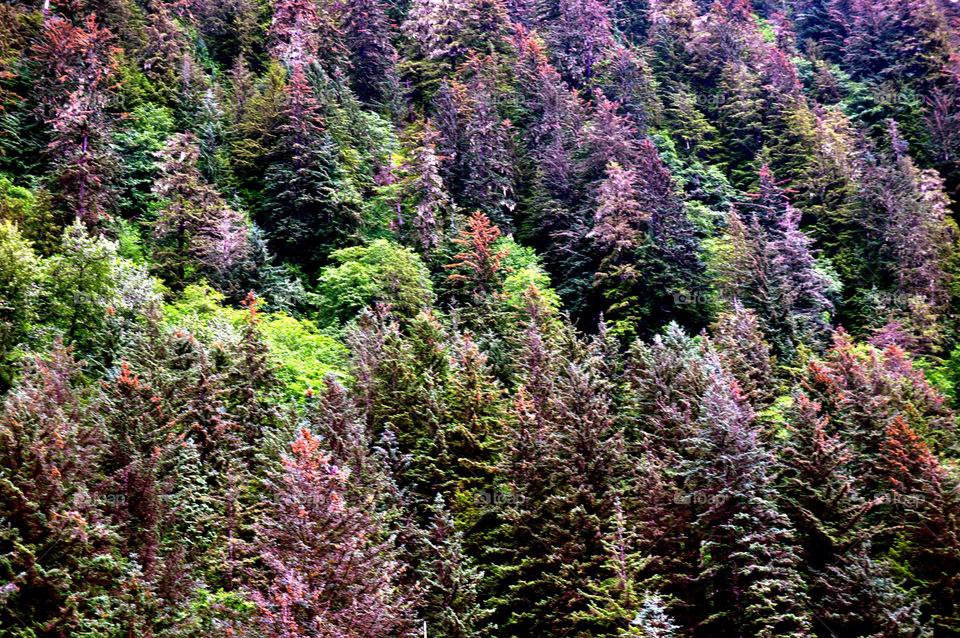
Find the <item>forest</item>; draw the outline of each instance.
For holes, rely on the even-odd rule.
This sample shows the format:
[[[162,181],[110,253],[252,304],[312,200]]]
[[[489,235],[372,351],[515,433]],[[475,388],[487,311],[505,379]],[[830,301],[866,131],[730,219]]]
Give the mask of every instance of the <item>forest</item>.
[[[960,2],[943,0],[11,0],[0,3],[0,638],[166,638],[948,638],[960,633]]]

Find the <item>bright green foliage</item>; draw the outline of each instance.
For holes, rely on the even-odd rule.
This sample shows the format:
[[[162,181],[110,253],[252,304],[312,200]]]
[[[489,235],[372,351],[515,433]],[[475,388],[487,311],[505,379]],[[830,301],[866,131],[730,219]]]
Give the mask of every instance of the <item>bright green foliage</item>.
[[[332,337],[321,333],[313,323],[306,319],[296,319],[282,313],[269,314],[260,325],[260,329],[272,355],[280,365],[276,375],[290,396],[301,397],[313,393],[323,387],[324,380],[328,375],[338,373],[343,370],[346,351],[343,345]]]
[[[345,348],[334,338],[322,333],[312,321],[304,318],[299,319],[280,312],[263,315],[258,330],[277,366],[276,373],[288,397],[302,399],[320,390],[327,375],[340,373],[344,367]],[[207,344],[217,347],[242,340],[241,330],[246,320],[246,311],[223,306],[224,296],[208,287],[193,285],[185,289],[178,303],[165,306],[164,323],[173,328],[188,330]]]
[[[30,245],[19,233],[16,226],[8,221],[0,221],[0,290],[4,291],[0,297],[0,378],[0,389],[9,387],[13,372],[12,364],[15,359],[15,349],[26,336],[36,316],[41,280],[41,265]]]
[[[422,310],[429,308],[433,302],[433,294],[428,272],[417,254],[409,249],[383,239],[377,239],[369,245],[341,249],[331,254],[331,258],[341,265],[326,267],[319,275],[316,290],[322,301],[320,319],[324,325],[339,325],[354,317],[360,310],[375,303],[384,303],[401,316],[412,317]]]

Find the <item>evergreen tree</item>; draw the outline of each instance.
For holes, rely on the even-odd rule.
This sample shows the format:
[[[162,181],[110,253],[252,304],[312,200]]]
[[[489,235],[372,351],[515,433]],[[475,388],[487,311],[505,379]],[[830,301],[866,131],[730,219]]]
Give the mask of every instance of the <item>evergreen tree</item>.
[[[117,170],[117,160],[109,145],[109,106],[118,64],[116,57],[120,50],[112,44],[113,35],[108,29],[99,27],[91,13],[80,26],[56,15],[44,20],[42,32],[33,49],[33,57],[39,67],[41,107],[41,115],[50,128],[51,188],[56,195],[58,204],[88,224],[93,224],[110,212],[111,181]]]
[[[385,8],[379,0],[362,0],[346,4],[343,19],[343,41],[349,53],[352,87],[358,98],[366,103],[386,106],[400,86],[396,66],[397,53],[391,40],[392,35]]]
[[[701,627],[715,634],[732,635],[743,633],[760,636],[812,636],[812,621],[805,605],[805,587],[798,570],[799,562],[792,530],[788,520],[779,510],[773,483],[774,460],[759,441],[751,410],[744,402],[734,381],[721,374],[715,374],[704,394],[701,416],[702,429],[685,443],[697,452],[684,468],[691,500],[704,504],[699,509],[694,528],[702,535],[700,579],[705,588],[701,609],[706,614]]]
[[[390,538],[384,538],[372,515],[369,504],[349,496],[350,471],[333,464],[316,436],[304,428],[282,458],[283,473],[270,482],[271,504],[264,521],[257,526],[257,550],[264,567],[264,582],[250,593],[258,607],[257,620],[258,630],[288,636],[313,635],[386,637],[409,627],[408,596],[398,590],[396,584],[399,569]]]
[[[178,287],[185,285],[198,266],[215,276],[214,281],[226,283],[221,275],[244,268],[249,252],[249,245],[245,221],[236,212],[229,208],[216,190],[204,181],[197,166],[199,154],[196,137],[190,132],[173,135],[162,152],[157,166],[159,175],[152,191],[163,204],[154,226],[154,236],[159,245],[155,261],[170,283]],[[232,290],[235,295],[240,291]]]
[[[359,220],[358,197],[340,165],[337,145],[324,130],[319,104],[303,63],[292,68],[281,118],[276,147],[270,151],[272,161],[265,175],[263,197],[258,214],[279,256],[284,259],[296,259],[315,264],[324,256],[305,249],[316,244],[335,246],[348,236]]]

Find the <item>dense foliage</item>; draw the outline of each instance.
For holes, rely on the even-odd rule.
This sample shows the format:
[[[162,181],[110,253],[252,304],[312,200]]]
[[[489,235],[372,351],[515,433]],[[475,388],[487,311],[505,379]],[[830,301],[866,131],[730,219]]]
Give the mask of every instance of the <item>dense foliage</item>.
[[[687,638],[764,637],[943,638],[960,635],[960,231],[960,10],[952,0],[224,0],[28,0],[0,4],[0,637],[114,636]]]

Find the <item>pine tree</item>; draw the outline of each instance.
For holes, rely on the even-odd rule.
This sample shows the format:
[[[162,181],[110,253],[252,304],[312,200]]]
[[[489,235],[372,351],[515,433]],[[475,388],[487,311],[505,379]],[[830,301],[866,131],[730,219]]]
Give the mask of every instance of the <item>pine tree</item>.
[[[432,505],[433,519],[425,537],[424,580],[424,591],[421,609],[427,620],[425,631],[430,635],[447,636],[451,638],[470,638],[480,635],[485,620],[490,611],[482,608],[478,593],[478,586],[483,574],[465,551],[462,531],[458,530],[454,519],[446,507],[442,497],[439,493]]]
[[[560,0],[556,2],[547,3],[548,13],[546,23],[546,43],[556,60],[558,69],[567,81],[574,87],[590,86],[596,67],[614,46],[610,13],[606,4],[598,0]]]
[[[738,300],[746,307],[755,311],[778,359],[787,362],[793,358],[799,345],[817,346],[823,342],[829,333],[829,313],[834,309],[830,296],[834,282],[824,274],[816,262],[811,249],[812,242],[799,228],[799,212],[790,205],[784,193],[773,181],[769,171],[761,171],[761,190],[744,212],[730,211],[724,250],[716,256],[715,267],[721,293],[727,301]]]
[[[596,580],[602,574],[607,555],[603,545],[603,531],[613,517],[616,487],[624,467],[621,435],[611,409],[611,388],[598,372],[601,364],[594,349],[584,349],[558,370],[552,384],[556,392],[540,408],[528,399],[517,403],[519,427],[530,432],[518,432],[518,439],[532,436],[546,454],[528,458],[517,440],[517,453],[509,454],[504,475],[519,501],[507,511],[504,533],[515,539],[509,550],[511,558],[495,573],[499,604],[495,618],[507,632],[551,635],[569,629],[589,631],[594,622],[583,615],[589,606],[577,583],[583,579]],[[530,388],[529,396],[538,394],[535,388]]]
[[[594,285],[602,288],[610,303],[605,312],[608,319],[614,322],[614,331],[626,336],[636,335],[642,323],[651,322],[655,327],[671,315],[687,321],[704,312],[704,308],[684,306],[679,303],[681,296],[699,297],[703,267],[699,257],[699,242],[680,202],[674,192],[672,179],[651,142],[647,140],[641,144],[634,171],[628,172],[612,164],[607,179],[598,188],[596,213],[593,228],[586,237],[596,240],[602,258],[594,278]]]
[[[452,240],[455,244],[463,247],[463,251],[454,256],[457,261],[443,267],[459,270],[446,278],[449,282],[463,285],[468,287],[469,298],[478,304],[488,302],[491,297],[499,292],[502,285],[503,268],[502,261],[506,255],[505,251],[496,249],[494,245],[501,234],[500,229],[481,213],[476,211],[467,221],[467,230],[460,230],[460,237]]]
[[[737,380],[740,390],[755,410],[759,411],[770,405],[776,397],[778,386],[774,371],[776,360],[771,353],[770,345],[764,340],[759,328],[759,322],[755,313],[743,307],[739,302],[735,302],[730,310],[721,314],[711,328],[711,345],[716,352],[725,370]]]
[[[110,210],[111,181],[117,169],[117,160],[109,146],[110,126],[109,107],[117,70],[119,49],[112,44],[113,34],[97,24],[92,14],[79,27],[56,15],[44,21],[42,33],[33,48],[33,58],[39,67],[40,84],[37,89],[40,99],[43,119],[50,126],[51,140],[48,149],[52,163],[51,184],[58,204],[88,224],[95,223]]]
[[[450,198],[446,191],[441,173],[441,159],[437,154],[437,143],[439,134],[428,119],[408,162],[403,168],[410,174],[408,180],[404,182],[404,190],[409,192],[408,197],[415,199],[413,217],[410,221],[410,230],[403,233],[410,237],[415,247],[428,259],[440,245],[445,219],[449,216]]]
[[[640,636],[666,638],[672,637],[679,628],[665,611],[662,599],[657,595],[643,590],[640,576],[651,561],[650,557],[640,554],[637,549],[640,542],[635,531],[628,528],[620,501],[616,499],[614,508],[613,529],[605,535],[604,542],[608,552],[608,567],[612,577],[600,583],[589,582],[589,590],[583,593],[590,601],[590,610],[583,615],[594,620],[602,629],[592,635],[622,638],[630,636]]]
[[[704,394],[700,421],[702,428],[687,444],[697,453],[685,464],[686,487],[692,501],[701,503],[694,528],[702,535],[699,581],[705,586],[704,598],[698,607],[705,615],[702,625],[719,634],[747,633],[758,636],[812,636],[811,616],[804,606],[805,594],[793,532],[787,518],[779,511],[773,483],[773,457],[760,443],[752,412],[743,400],[734,381],[722,374],[715,374]]]
[[[270,152],[272,162],[266,172],[258,215],[278,254],[285,259],[297,258],[308,263],[319,261],[324,257],[313,248],[316,244],[337,246],[359,221],[359,198],[340,165],[338,146],[324,130],[319,102],[302,63],[292,68],[290,80],[285,89],[286,95],[276,145]]]
[[[908,551],[915,554],[910,562],[913,567],[914,575],[928,597],[925,609],[930,616],[937,633],[952,630],[960,617],[956,595],[960,582],[957,575],[960,571],[957,533],[960,528],[960,509],[958,505],[956,480],[948,473],[904,418],[896,416],[889,422],[881,453],[881,467],[886,475],[893,503],[903,507],[904,534],[909,543]]]
[[[114,618],[130,598],[118,592],[121,581],[132,576],[114,554],[117,538],[101,509],[97,489],[99,481],[100,431],[97,412],[100,398],[96,391],[79,385],[79,365],[63,345],[57,342],[46,359],[35,355],[19,384],[8,396],[0,413],[0,438],[3,442],[0,469],[4,527],[0,533],[0,543],[4,557],[2,570],[4,606],[1,612],[4,627],[22,627],[28,632],[68,634]],[[104,601],[102,592],[117,592],[117,596]]]
[[[869,206],[874,207],[880,220],[885,255],[896,280],[897,292],[916,299],[910,316],[890,316],[887,321],[900,321],[912,332],[924,350],[936,350],[942,337],[936,318],[950,301],[951,264],[954,258],[957,229],[948,211],[948,203],[943,191],[943,181],[933,171],[918,169],[904,148],[895,124],[891,120],[891,136],[894,149],[893,167],[876,167],[868,172],[871,181],[864,194]]]
[[[257,528],[257,549],[265,570],[265,582],[250,593],[257,606],[256,624],[260,631],[287,636],[309,635],[383,637],[409,629],[408,596],[397,589],[398,566],[390,538],[384,538],[372,515],[369,503],[349,495],[350,471],[333,464],[315,435],[303,428],[282,458],[283,470],[281,475],[270,481],[272,500],[265,519]]]
[[[343,20],[343,40],[349,53],[352,87],[358,98],[367,104],[386,105],[392,98],[392,94],[398,84],[396,64],[397,53],[391,41],[391,30],[384,5],[378,0],[361,0],[346,4]]]
[[[220,275],[240,267],[248,257],[249,243],[245,221],[239,214],[229,208],[216,190],[205,182],[198,168],[199,151],[196,138],[190,131],[172,136],[162,152],[157,166],[159,173],[152,192],[164,204],[154,225],[154,236],[160,246],[154,261],[174,286],[182,286],[189,282],[191,272],[200,266],[210,273]],[[226,291],[237,295],[238,290]],[[219,276],[213,281],[221,282]]]
[[[945,20],[935,3],[922,0],[907,2],[867,2],[863,0],[851,0],[850,5],[850,33],[844,44],[844,61],[854,77],[897,78],[916,78],[922,82],[934,76],[946,61],[947,39]]]

